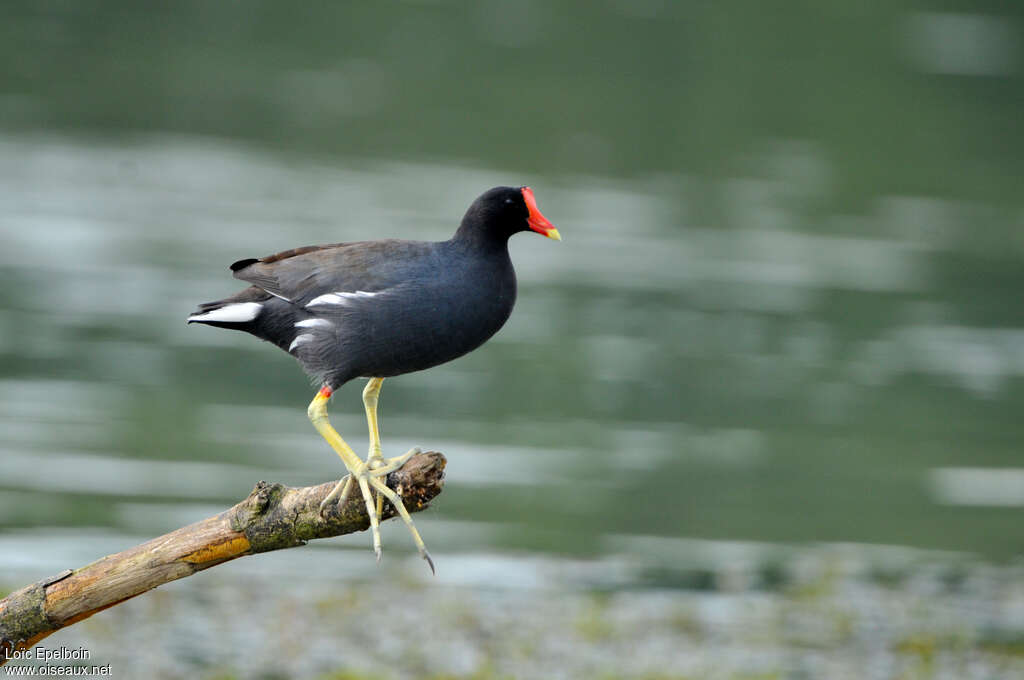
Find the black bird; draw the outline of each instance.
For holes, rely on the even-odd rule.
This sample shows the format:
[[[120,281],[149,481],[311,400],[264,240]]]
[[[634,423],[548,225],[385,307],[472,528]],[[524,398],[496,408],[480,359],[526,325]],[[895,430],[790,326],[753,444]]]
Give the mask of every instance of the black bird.
[[[294,356],[321,387],[308,408],[309,419],[343,461],[349,473],[322,503],[321,513],[335,497],[343,504],[355,481],[364,497],[371,524],[375,555],[380,559],[379,517],[383,495],[393,504],[410,530],[421,556],[434,568],[428,552],[399,496],[386,486],[382,478],[405,463],[419,448],[391,459],[383,459],[375,411],[383,378],[426,369],[462,356],[480,346],[501,328],[511,313],[516,297],[516,278],[506,245],[511,235],[528,229],[560,241],[560,233],[539,211],[531,188],[495,187],[472,202],[453,238],[443,242],[428,242],[391,239],[302,247],[257,259],[244,259],[230,265],[235,277],[253,285],[228,298],[200,305],[187,321],[243,331],[274,344]],[[371,379],[362,393],[371,443],[364,463],[328,422],[326,405],[334,391],[357,376]],[[376,508],[371,489],[378,491]]]

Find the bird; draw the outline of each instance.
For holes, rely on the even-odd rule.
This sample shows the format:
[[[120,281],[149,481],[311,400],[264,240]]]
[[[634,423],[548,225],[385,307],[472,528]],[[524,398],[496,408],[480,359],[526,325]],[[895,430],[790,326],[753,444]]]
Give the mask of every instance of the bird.
[[[384,379],[437,366],[473,351],[495,334],[508,320],[516,300],[517,280],[508,250],[509,237],[527,230],[561,241],[560,232],[540,211],[531,187],[498,186],[483,193],[471,203],[453,236],[446,241],[372,240],[300,247],[259,258],[242,259],[229,266],[234,277],[251,285],[224,299],[200,304],[186,322],[246,332],[275,345],[294,357],[319,388],[306,412],[314,427],[341,459],[347,472],[320,504],[320,515],[325,515],[334,501],[341,508],[353,487],[358,487],[367,508],[376,560],[382,559],[379,519],[385,497],[405,522],[420,555],[434,573],[434,563],[400,496],[385,484],[385,477],[419,452],[418,447],[394,458],[383,458],[376,408]],[[328,421],[327,404],[335,390],[355,378],[369,378],[362,395],[369,436],[367,459],[361,459]]]

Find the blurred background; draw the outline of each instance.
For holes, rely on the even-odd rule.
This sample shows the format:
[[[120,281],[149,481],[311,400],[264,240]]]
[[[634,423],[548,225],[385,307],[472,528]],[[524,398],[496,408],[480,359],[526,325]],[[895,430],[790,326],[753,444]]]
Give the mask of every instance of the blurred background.
[[[564,242],[519,236],[511,242],[521,293],[510,323],[482,349],[452,364],[387,381],[380,401],[386,456],[420,445],[449,457],[446,491],[417,521],[439,567],[433,579],[400,524],[386,526],[384,563],[375,565],[366,533],[235,562],[140,597],[54,636],[49,643],[86,647],[118,677],[275,678],[1024,678],[1024,303],[1024,5],[993,1],[713,3],[646,0],[440,2],[78,2],[6,0],[0,14],[0,593],[221,511],[264,479],[300,486],[339,477],[341,465],[305,419],[312,388],[291,357],[245,334],[183,324],[195,305],[239,290],[226,265],[299,245],[383,237],[447,239],[476,195],[496,184],[530,184]],[[334,397],[331,420],[358,451],[366,446],[359,382]]]

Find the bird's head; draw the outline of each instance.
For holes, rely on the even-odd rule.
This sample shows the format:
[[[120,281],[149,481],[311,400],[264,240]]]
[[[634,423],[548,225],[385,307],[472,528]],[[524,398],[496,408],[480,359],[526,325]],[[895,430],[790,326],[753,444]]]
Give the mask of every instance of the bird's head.
[[[531,230],[556,240],[561,240],[559,232],[539,211],[532,189],[525,187],[496,187],[485,192],[472,203],[464,217],[459,231],[465,236],[483,236],[506,239],[512,235],[521,231]]]

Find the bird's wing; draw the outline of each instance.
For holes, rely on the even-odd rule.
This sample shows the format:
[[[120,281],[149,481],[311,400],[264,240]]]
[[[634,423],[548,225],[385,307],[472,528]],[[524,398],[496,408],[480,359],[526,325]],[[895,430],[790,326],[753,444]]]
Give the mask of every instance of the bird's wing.
[[[371,293],[396,286],[419,274],[431,264],[431,243],[414,241],[380,240],[301,247],[256,259],[241,260],[231,265],[235,278],[248,282],[278,298],[304,305],[322,295],[363,292]]]

